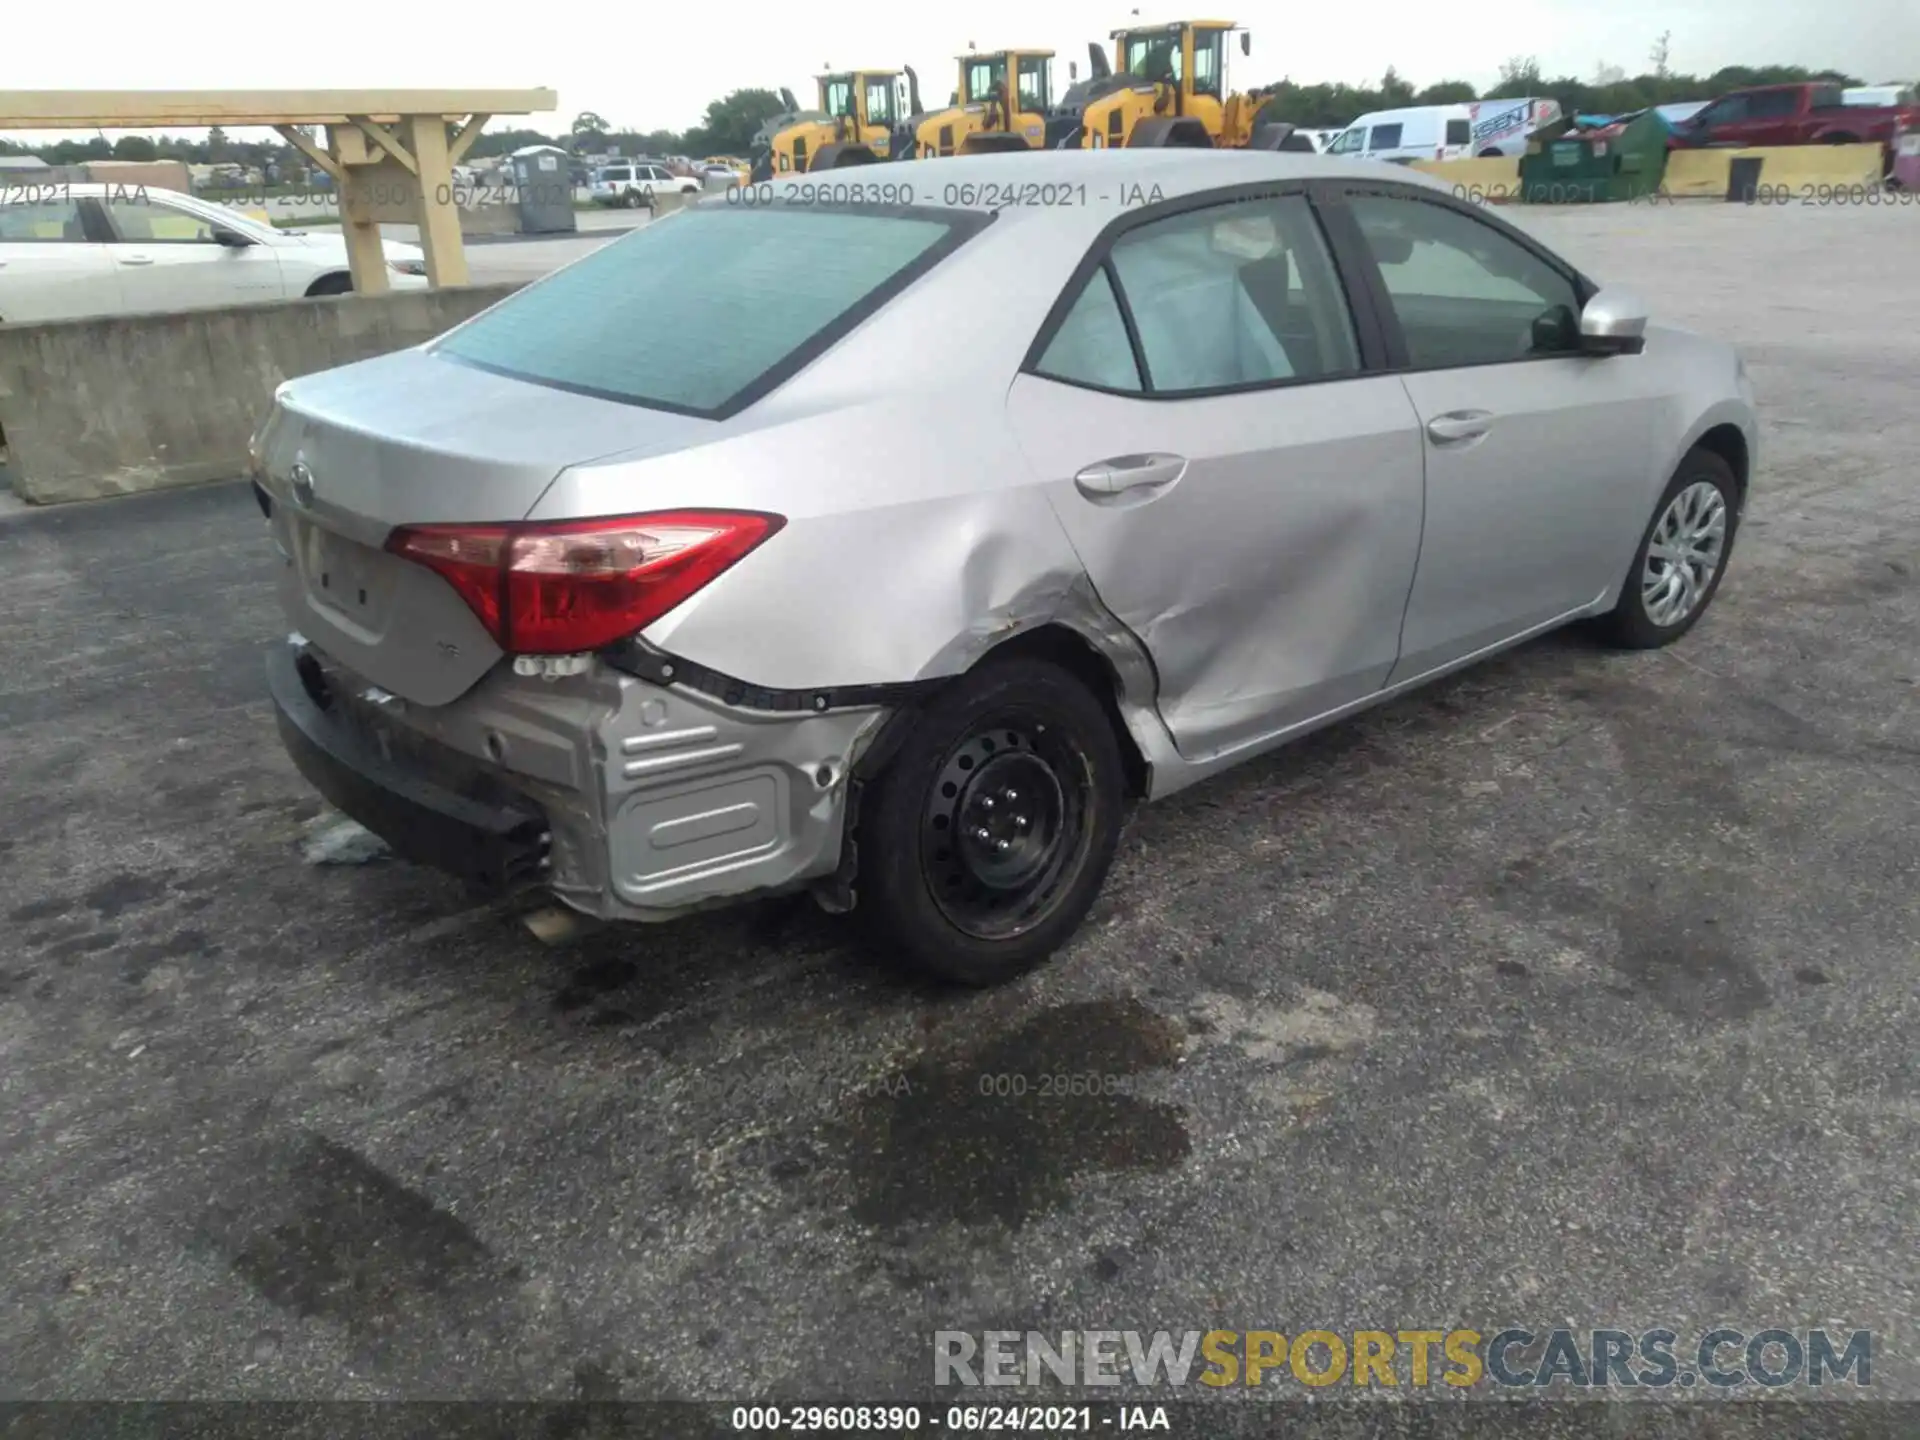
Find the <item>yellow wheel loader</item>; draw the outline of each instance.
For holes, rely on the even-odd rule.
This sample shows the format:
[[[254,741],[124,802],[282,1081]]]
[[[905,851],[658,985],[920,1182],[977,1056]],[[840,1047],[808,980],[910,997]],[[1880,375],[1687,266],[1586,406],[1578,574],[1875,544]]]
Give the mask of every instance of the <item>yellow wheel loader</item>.
[[[816,76],[819,101],[818,114],[802,116],[770,137],[766,156],[753,175],[754,180],[784,177],[813,170],[898,158],[909,158],[913,150],[913,123],[920,111],[917,78],[910,66],[898,69],[833,72]]]
[[[1053,51],[1009,49],[958,56],[959,82],[952,106],[923,117],[916,128],[917,153],[921,158],[1045,147],[1051,111]]]
[[[1237,32],[1242,55],[1250,53],[1250,33],[1227,20],[1194,20],[1114,31],[1114,73],[1092,86],[1093,92],[1080,105],[1072,127],[1062,124],[1062,144],[1065,148],[1164,145],[1279,148],[1288,127],[1260,136],[1263,96],[1229,92],[1226,79],[1228,37]]]

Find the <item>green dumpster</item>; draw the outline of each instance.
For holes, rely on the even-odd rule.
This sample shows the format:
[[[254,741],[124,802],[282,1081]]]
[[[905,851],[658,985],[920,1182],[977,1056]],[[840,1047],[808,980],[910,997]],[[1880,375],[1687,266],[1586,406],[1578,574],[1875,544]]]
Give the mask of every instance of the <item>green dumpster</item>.
[[[1669,126],[1657,112],[1649,109],[1627,117],[1596,123],[1564,119],[1531,139],[1519,167],[1521,198],[1528,203],[1572,204],[1630,200],[1658,192],[1664,176]]]

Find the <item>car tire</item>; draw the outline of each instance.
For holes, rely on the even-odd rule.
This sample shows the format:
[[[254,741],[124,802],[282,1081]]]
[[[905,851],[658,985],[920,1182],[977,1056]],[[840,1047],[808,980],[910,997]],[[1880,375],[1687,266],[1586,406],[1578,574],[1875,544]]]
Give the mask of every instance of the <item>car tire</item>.
[[[1738,481],[1728,461],[1711,451],[1697,447],[1686,454],[1660,498],[1641,538],[1615,608],[1596,622],[1596,631],[1604,641],[1625,649],[1654,649],[1672,643],[1690,630],[1712,603],[1731,557],[1741,515],[1742,497]],[[1676,549],[1694,559],[1679,562],[1655,553],[1656,544],[1663,550]],[[1699,559],[1709,553],[1707,538],[1716,534],[1709,573]]]
[[[949,982],[978,988],[1004,983],[1039,965],[1074,933],[1098,894],[1115,854],[1125,805],[1124,767],[1115,731],[1099,699],[1072,673],[1045,660],[1014,658],[987,662],[952,685],[923,711],[882,772],[864,788],[857,824],[859,865],[855,913],[871,945],[888,960]]]
[[[305,293],[308,298],[339,296],[353,293],[353,283],[350,275],[330,274],[321,277],[312,283]]]

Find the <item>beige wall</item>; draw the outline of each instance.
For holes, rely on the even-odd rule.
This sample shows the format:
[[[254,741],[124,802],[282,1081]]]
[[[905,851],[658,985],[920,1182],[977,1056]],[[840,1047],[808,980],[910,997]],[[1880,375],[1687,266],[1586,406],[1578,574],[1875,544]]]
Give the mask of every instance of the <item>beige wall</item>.
[[[282,380],[423,343],[513,291],[514,284],[303,300],[209,310],[0,326],[0,430],[5,434],[16,493],[32,504],[84,500],[240,476],[245,471],[247,443]]]

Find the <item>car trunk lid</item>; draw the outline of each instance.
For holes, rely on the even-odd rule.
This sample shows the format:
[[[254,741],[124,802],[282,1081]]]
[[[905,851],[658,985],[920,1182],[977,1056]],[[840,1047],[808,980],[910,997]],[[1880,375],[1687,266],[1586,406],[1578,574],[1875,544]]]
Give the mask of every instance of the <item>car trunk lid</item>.
[[[614,452],[664,453],[693,443],[716,427],[710,422],[506,378],[423,350],[410,350],[303,378],[283,387],[256,443],[258,478],[271,499],[274,535],[286,561],[281,580],[281,603],[291,626],[372,685],[418,704],[441,705],[458,698],[501,659],[503,653],[467,604],[439,574],[384,550],[391,531],[402,525],[512,522],[524,518],[561,469]]]

